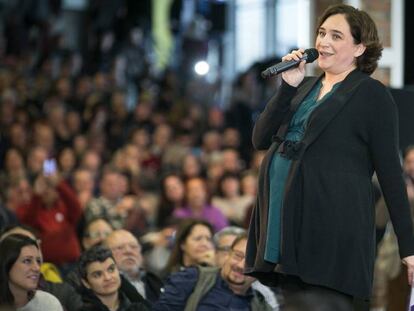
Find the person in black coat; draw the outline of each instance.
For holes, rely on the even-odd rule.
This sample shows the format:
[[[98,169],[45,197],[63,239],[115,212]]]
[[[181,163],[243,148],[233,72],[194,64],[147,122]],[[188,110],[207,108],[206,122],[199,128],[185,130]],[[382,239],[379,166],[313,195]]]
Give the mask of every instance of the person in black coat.
[[[282,73],[280,86],[256,122],[253,133],[253,146],[259,150],[268,150],[261,167],[257,200],[250,224],[246,258],[246,273],[257,277],[262,283],[280,286],[286,295],[314,288],[323,288],[347,298],[354,306],[354,310],[369,310],[369,299],[371,292],[375,254],[375,216],[372,183],[373,172],[377,173],[398,239],[400,255],[408,269],[408,277],[411,284],[414,270],[414,237],[405,184],[402,175],[398,149],[398,116],[396,106],[388,90],[370,75],[376,68],[382,49],[374,22],[366,13],[347,5],[336,5],[328,8],[321,17],[318,27],[315,47],[319,53],[318,64],[324,73],[319,77],[305,79],[305,61],[300,62],[299,66]],[[305,52],[300,48],[283,57],[282,61],[299,60]]]
[[[107,311],[111,310],[122,311],[143,311],[150,310],[149,304],[135,291],[131,292],[131,288],[121,288],[121,277],[111,251],[105,247],[98,245],[85,251],[81,256],[78,263],[78,268],[82,283],[81,294],[83,304],[79,311]]]

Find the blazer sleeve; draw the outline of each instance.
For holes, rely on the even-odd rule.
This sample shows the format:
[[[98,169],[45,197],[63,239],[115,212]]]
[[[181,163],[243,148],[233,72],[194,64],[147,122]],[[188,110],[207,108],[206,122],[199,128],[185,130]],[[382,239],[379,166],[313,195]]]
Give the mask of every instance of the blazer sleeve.
[[[366,98],[370,98],[370,103],[372,106],[370,118],[370,130],[369,137],[370,151],[373,162],[384,197],[396,235],[398,239],[400,256],[403,258],[414,254],[414,237],[409,203],[399,155],[399,139],[398,112],[394,101],[388,90],[379,81],[373,80],[373,82],[366,85]]]
[[[277,133],[277,131],[282,123],[284,117],[289,111],[291,101],[297,91],[297,88],[291,86],[282,79],[282,81],[275,94],[267,103],[263,112],[261,113],[256,122],[253,130],[252,141],[254,147],[258,150],[264,150],[269,148],[272,142],[272,136]]]

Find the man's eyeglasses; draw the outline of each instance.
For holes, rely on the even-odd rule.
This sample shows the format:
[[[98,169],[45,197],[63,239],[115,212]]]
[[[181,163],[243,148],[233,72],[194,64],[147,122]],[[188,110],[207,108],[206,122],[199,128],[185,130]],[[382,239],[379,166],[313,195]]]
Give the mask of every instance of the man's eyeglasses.
[[[103,238],[104,238],[108,237],[111,232],[107,231],[100,231],[96,232],[91,232],[86,234],[85,236],[92,239]]]
[[[231,257],[235,260],[239,262],[245,259],[245,253],[244,253],[240,251],[232,250],[231,255]]]
[[[127,247],[131,250],[141,252],[141,246],[137,244],[133,243],[125,243],[127,244],[123,244],[110,248],[115,252],[120,251],[124,251],[128,248]]]
[[[231,250],[231,246],[217,246],[216,249],[216,251],[221,252],[230,252]]]

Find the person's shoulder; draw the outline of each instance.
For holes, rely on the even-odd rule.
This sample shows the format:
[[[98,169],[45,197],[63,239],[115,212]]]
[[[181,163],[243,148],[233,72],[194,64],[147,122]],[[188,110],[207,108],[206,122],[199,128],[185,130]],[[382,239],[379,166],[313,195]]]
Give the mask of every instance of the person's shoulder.
[[[42,299],[50,299],[52,301],[56,301],[54,300],[58,301],[56,297],[53,295],[45,291],[38,289],[40,290],[36,290],[36,294],[35,295]]]
[[[63,311],[63,308],[61,304],[57,298],[53,295],[49,293],[42,290],[37,290],[35,295],[37,300],[38,300],[40,305],[45,306],[47,306],[47,310],[55,311],[59,311],[61,310]]]
[[[199,271],[198,267],[192,266],[191,267],[187,267],[183,268],[176,272],[171,273],[166,279],[165,286],[169,284],[175,284],[173,285],[179,287],[185,290],[191,288],[197,283],[199,275]]]
[[[360,98],[366,104],[370,102],[375,106],[380,102],[388,104],[393,104],[393,99],[389,90],[382,82],[370,76],[366,75],[367,76],[358,83],[357,88],[356,96]]]
[[[150,306],[145,304],[146,303],[139,302],[135,302],[131,304],[124,310],[127,311],[150,311],[151,309],[151,307]]]
[[[171,277],[173,277],[176,279],[178,279],[189,280],[198,278],[199,271],[198,267],[192,266],[190,267],[186,267],[172,274]]]
[[[181,208],[176,208],[173,212],[173,216],[175,217],[182,218],[189,217],[189,216],[191,213],[189,209],[185,207],[179,207]]]
[[[385,90],[386,88],[386,86],[380,81],[372,77],[367,75],[362,81],[361,84],[361,86],[368,87],[371,89]]]
[[[156,284],[160,286],[162,286],[163,283],[160,277],[157,275],[149,271],[145,271],[145,273],[143,277],[144,282]]]

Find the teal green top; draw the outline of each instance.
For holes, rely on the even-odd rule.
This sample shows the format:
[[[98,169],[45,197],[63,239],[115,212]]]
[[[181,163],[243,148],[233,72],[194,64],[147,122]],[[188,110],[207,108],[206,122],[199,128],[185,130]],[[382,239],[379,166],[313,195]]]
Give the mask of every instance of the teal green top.
[[[272,158],[269,173],[269,177],[270,181],[269,186],[269,208],[267,232],[265,253],[264,260],[274,263],[278,263],[280,258],[280,241],[281,221],[280,214],[282,206],[286,180],[288,175],[291,163],[291,159],[282,156],[276,152]],[[330,92],[325,95],[322,99],[317,100],[318,95],[322,85],[320,80],[313,88],[303,101],[293,116],[288,128],[285,140],[294,141],[300,141],[304,135],[309,117],[315,108],[319,106],[324,101],[336,90],[340,83],[335,84]]]

